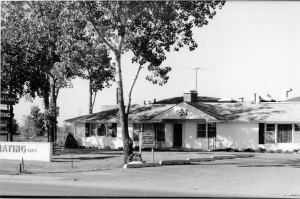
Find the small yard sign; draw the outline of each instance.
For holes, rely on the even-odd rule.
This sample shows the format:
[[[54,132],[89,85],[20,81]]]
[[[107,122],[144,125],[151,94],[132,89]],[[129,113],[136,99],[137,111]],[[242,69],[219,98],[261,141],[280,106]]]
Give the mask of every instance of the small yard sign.
[[[154,132],[142,132],[142,147],[145,148],[152,148],[156,145],[155,144]]]

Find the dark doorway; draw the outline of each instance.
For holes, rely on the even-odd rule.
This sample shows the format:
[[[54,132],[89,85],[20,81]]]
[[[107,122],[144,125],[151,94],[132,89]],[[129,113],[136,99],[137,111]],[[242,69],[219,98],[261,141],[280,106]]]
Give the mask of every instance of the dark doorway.
[[[174,137],[173,142],[173,147],[182,147],[182,124],[174,124],[173,127],[173,136],[174,134],[173,139]]]

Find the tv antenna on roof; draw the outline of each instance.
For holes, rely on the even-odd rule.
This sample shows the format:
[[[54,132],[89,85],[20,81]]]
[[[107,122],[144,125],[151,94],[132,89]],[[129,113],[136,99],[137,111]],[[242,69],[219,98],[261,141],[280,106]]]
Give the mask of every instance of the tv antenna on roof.
[[[198,79],[197,81],[198,76],[197,78],[198,75],[197,73],[198,71],[199,70],[205,70],[205,68],[199,67],[194,67],[196,68],[192,67],[187,68],[189,69],[197,71],[196,72],[196,83],[195,81],[196,85],[196,89],[195,89],[197,92],[197,85]]]
[[[196,89],[195,89],[197,92],[197,81],[198,83],[197,78],[197,71],[203,68],[197,67],[195,68],[196,74]]]

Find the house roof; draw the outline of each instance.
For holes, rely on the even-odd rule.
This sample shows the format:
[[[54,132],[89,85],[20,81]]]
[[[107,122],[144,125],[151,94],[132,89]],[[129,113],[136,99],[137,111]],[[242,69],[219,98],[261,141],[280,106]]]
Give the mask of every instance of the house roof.
[[[129,121],[133,122],[135,121],[152,122],[159,120],[166,118],[167,119],[175,117],[177,116],[171,111],[177,108],[190,109],[189,111],[193,114],[185,119],[206,119],[206,121],[213,121],[214,119],[218,121],[239,122],[279,122],[300,123],[300,103],[279,103],[275,102],[271,103],[257,103],[255,104],[242,102],[238,103],[197,103],[185,102],[178,104],[159,104],[137,105],[132,105],[129,116]],[[65,120],[65,122],[73,123],[78,122],[118,122],[119,120],[119,112],[118,108],[107,110],[92,114]],[[187,104],[190,106],[183,106],[183,104]],[[195,110],[191,109],[195,108]],[[173,114],[173,116],[169,115]]]
[[[216,114],[226,119],[226,121],[249,122],[249,121],[270,122],[300,122],[300,103],[278,103],[272,102],[274,103],[259,103],[255,104],[247,103],[230,103],[226,104],[222,103],[216,104],[210,104],[215,107],[211,110]]]
[[[132,105],[130,110],[129,119],[131,121],[148,121],[155,117],[156,116],[172,107],[176,105],[174,104],[149,104],[147,105]],[[65,120],[65,122],[71,123],[80,122],[92,122],[90,121],[97,122],[117,122],[119,119],[119,111],[118,107],[113,109],[107,110],[92,114],[73,118]]]
[[[71,123],[82,122],[87,122],[94,121],[96,122],[105,121],[103,120],[107,121],[116,122],[119,117],[119,110],[118,108],[114,108],[114,109],[107,110],[96,113],[91,114],[77,117],[65,120],[65,122]]]
[[[200,103],[195,103],[183,102],[181,103],[176,105],[156,116],[156,117],[152,119],[158,121],[167,120],[171,120],[176,121],[184,119],[190,120],[194,120],[210,122],[219,122],[223,121],[224,118],[223,118],[211,111],[214,107],[211,105]]]
[[[156,102],[158,104],[178,104],[184,101],[183,98],[183,96],[179,96],[181,97],[174,97],[161,100]],[[202,96],[198,96],[197,98],[197,102],[219,102],[217,101],[221,99],[220,98],[210,97]]]
[[[296,97],[285,100],[285,102],[300,102],[300,96]]]

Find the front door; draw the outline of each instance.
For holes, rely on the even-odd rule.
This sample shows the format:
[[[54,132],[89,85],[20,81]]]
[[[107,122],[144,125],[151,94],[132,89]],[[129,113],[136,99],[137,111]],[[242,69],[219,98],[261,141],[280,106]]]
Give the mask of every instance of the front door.
[[[173,142],[173,147],[182,147],[182,124],[173,124],[173,136],[174,134],[173,139],[174,137]]]

